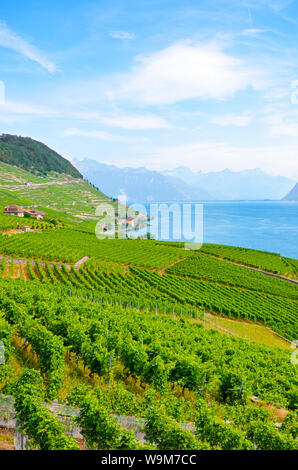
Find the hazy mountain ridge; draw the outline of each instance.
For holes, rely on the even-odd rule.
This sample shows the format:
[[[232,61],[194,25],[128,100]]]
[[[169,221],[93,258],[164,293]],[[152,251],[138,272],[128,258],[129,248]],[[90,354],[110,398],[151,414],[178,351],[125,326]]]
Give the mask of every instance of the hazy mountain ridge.
[[[42,143],[28,137],[23,137],[6,134],[1,134],[0,139],[0,161],[23,169],[37,175],[44,176],[51,171],[72,176],[78,178],[82,178],[82,173],[93,184],[110,197],[118,197],[120,193],[125,192],[128,202],[173,201],[206,200],[262,200],[266,199],[281,200],[298,200],[297,189],[293,188],[294,181],[282,176],[271,176],[258,169],[235,172],[228,169],[222,171],[205,173],[201,171],[195,172],[184,166],[159,172],[147,169],[143,167],[135,168],[122,168],[88,159],[81,161],[74,161],[75,167],[66,159]]]
[[[184,201],[193,199],[204,200],[214,199],[208,191],[200,188],[192,188],[187,184],[177,178],[164,175],[155,171],[148,170],[142,167],[138,168],[119,168],[113,165],[109,165],[86,159],[83,161],[74,161],[75,165],[91,183],[95,185],[103,192],[111,197],[117,197],[121,192],[125,193],[129,202],[143,201],[142,202],[175,200]]]
[[[286,177],[268,175],[259,169],[236,172],[227,169],[219,172],[204,173],[200,172],[193,172],[186,166],[160,172],[149,170],[143,167],[135,168],[120,168],[113,165],[105,164],[89,159],[73,162],[80,172],[105,193],[112,197],[117,197],[121,191],[125,192],[129,201],[134,202],[203,200],[262,200],[267,199],[280,200],[293,186],[294,182]]]
[[[162,173],[179,178],[186,183],[192,186],[199,186],[208,190],[216,199],[233,200],[254,200],[271,199],[280,200],[292,187],[294,182],[286,177],[269,175],[259,169],[247,170],[243,170],[238,172],[234,172],[228,169],[222,171],[205,173],[199,171],[194,173],[188,168],[182,166]]]
[[[291,190],[283,199],[285,201],[298,201],[298,183],[296,183],[296,184]]]

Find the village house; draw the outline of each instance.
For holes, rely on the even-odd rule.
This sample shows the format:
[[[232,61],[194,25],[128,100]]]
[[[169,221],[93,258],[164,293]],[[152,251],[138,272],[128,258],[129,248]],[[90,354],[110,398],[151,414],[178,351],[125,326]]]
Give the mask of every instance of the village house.
[[[3,213],[7,215],[11,215],[19,217],[24,217],[24,210],[23,208],[16,205],[11,205],[6,207],[5,208],[3,212]]]
[[[22,226],[21,228],[22,232],[27,232],[31,231],[31,227],[29,226]]]
[[[43,218],[46,214],[44,212],[38,211],[34,209],[30,208],[31,209],[24,209],[24,213],[26,213],[30,215],[32,217],[36,217],[37,220],[43,219]]]
[[[11,215],[15,216],[22,217],[26,214],[30,215],[32,217],[36,217],[37,220],[44,219],[42,218],[46,215],[44,212],[38,211],[32,208],[25,208],[15,205],[11,205],[6,207],[5,208],[3,212],[3,213],[7,215]]]
[[[130,226],[134,225],[134,218],[132,217],[127,217],[126,222],[126,226]]]

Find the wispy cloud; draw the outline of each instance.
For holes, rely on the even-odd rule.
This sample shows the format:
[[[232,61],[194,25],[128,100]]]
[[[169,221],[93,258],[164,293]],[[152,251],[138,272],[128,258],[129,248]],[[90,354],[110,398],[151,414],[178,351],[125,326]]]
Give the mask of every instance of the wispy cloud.
[[[244,113],[240,115],[235,115],[229,114],[218,116],[213,116],[211,120],[211,122],[217,125],[222,126],[229,126],[242,127],[246,126],[251,122],[253,118],[251,114],[247,113]]]
[[[13,114],[22,115],[28,115],[47,116],[52,117],[59,114],[57,111],[46,106],[24,103],[26,102],[19,102],[7,101],[0,105],[0,115],[3,114],[8,115],[6,114],[15,115]]]
[[[13,50],[23,55],[29,59],[37,63],[44,68],[51,74],[57,72],[58,68],[54,63],[47,59],[46,55],[36,47],[32,45],[27,42],[21,37],[7,26],[4,22],[0,21],[0,46]]]
[[[260,3],[272,9],[277,13],[286,8],[293,3],[293,0],[261,0],[261,2]]]
[[[162,118],[158,116],[154,115],[117,115],[113,116],[105,116],[100,119],[107,125],[113,127],[117,127],[128,130],[163,129],[167,129],[175,127],[169,123]]]
[[[266,31],[264,29],[250,28],[242,31],[241,34],[245,36],[256,36],[262,33],[265,33]]]
[[[88,121],[95,124],[100,122],[109,127],[114,127],[126,130],[142,130],[165,129],[172,129],[177,127],[156,114],[125,114],[121,112],[110,114],[105,114],[95,111],[83,111],[70,108],[64,108],[59,106],[55,108],[32,103],[12,101],[5,101],[0,104],[0,117],[17,115],[24,116],[31,116],[54,117],[71,120],[80,121]],[[96,136],[111,140],[115,139],[107,133],[102,131],[96,131]],[[76,128],[71,128],[69,132],[75,135],[80,131]]]
[[[112,31],[108,34],[113,38],[118,39],[128,40],[131,40],[135,38],[135,34],[126,31],[122,31],[116,30],[118,31]]]
[[[78,129],[80,128],[69,128],[61,132],[61,136],[66,137],[74,136],[81,137],[89,137],[101,140],[110,141],[121,141],[121,139],[116,136],[114,136],[111,134],[101,130],[91,130],[93,131]]]
[[[75,137],[73,136],[92,138],[105,141],[116,142],[124,142],[128,143],[139,142],[145,142],[149,139],[141,138],[131,139],[124,136],[119,136],[111,134],[105,131],[99,130],[85,130],[77,128],[70,128],[63,131],[59,134],[63,137]]]
[[[204,100],[211,99],[224,100],[232,96],[238,91],[244,90],[250,87],[259,90],[268,86],[265,76],[265,72],[249,66],[242,60],[223,51],[217,43],[201,44],[188,42],[175,44],[167,48],[149,55],[136,57],[136,63],[129,74],[119,77],[116,85],[108,90],[107,95],[110,99],[124,99],[149,105],[171,104],[188,99],[197,99]]]
[[[270,137],[276,138],[285,137],[298,137],[298,110],[278,110],[273,107],[271,111],[262,120],[267,127]]]

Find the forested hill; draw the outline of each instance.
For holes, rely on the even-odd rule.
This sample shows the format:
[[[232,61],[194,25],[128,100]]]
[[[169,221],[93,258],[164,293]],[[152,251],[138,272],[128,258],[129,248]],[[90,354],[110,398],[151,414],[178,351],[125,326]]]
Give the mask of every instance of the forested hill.
[[[22,137],[13,135],[3,134],[0,137],[0,161],[8,164],[13,165],[39,175],[45,175],[51,171],[72,176],[76,178],[82,178],[82,176],[79,172],[70,162],[48,147],[44,144],[28,137]]]

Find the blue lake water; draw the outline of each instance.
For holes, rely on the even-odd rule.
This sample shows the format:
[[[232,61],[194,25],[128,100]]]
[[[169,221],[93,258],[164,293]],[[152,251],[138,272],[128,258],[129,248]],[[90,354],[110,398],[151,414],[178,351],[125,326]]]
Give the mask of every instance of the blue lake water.
[[[298,202],[236,201],[223,201],[215,202],[203,202],[203,241],[206,243],[213,243],[231,245],[268,251],[279,253],[282,255],[298,259]],[[171,230],[169,240],[176,240]],[[164,239],[159,232],[156,239]],[[150,205],[145,203],[148,215]],[[158,219],[162,219],[161,214]],[[185,241],[182,236],[181,241]]]

